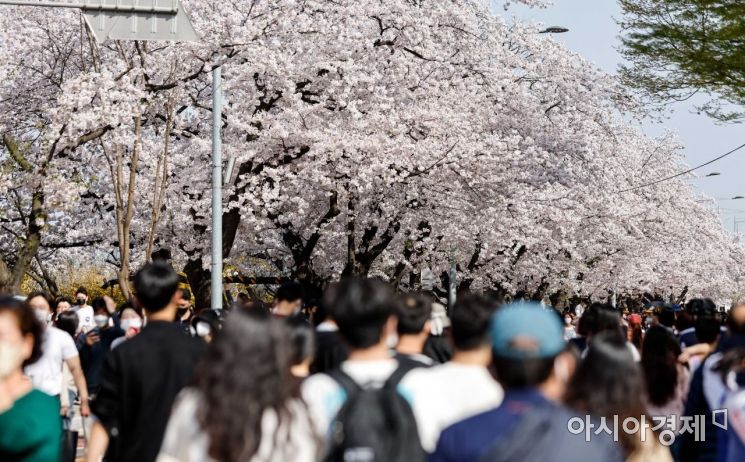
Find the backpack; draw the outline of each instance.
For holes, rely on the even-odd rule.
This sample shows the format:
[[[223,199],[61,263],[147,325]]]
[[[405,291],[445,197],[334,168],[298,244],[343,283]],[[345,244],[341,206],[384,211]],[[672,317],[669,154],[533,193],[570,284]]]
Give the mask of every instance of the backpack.
[[[347,398],[331,424],[329,448],[323,462],[419,462],[425,460],[426,455],[420,443],[415,417],[409,403],[396,390],[398,384],[411,367],[400,365],[380,389],[361,386],[339,368],[328,373],[346,392]]]

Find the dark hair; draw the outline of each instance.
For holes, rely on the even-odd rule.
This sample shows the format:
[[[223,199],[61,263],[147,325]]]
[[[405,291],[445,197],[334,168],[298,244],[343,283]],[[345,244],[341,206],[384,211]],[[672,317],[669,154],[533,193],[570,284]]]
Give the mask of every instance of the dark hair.
[[[671,305],[667,304],[663,304],[656,309],[658,318],[660,324],[666,327],[672,328],[675,324],[675,313],[674,309]]]
[[[259,299],[254,300],[250,300],[244,303],[240,301],[240,300],[236,302],[236,306],[241,310],[248,313],[265,316],[270,316],[270,310],[268,306],[262,301]]]
[[[170,265],[162,261],[157,261],[144,265],[136,274],[134,280],[134,288],[136,296],[140,302],[148,312],[153,313],[163,310],[170,302],[178,287],[179,281],[178,275]]]
[[[384,327],[389,318],[395,314],[395,299],[390,287],[379,279],[345,279],[331,286],[327,291],[324,297],[324,304],[329,308],[331,317],[335,320],[339,328],[339,334],[352,349],[365,349],[377,344],[382,338]]]
[[[75,338],[79,324],[79,318],[76,312],[68,310],[63,312],[58,315],[56,323],[56,327],[68,333],[71,337]]]
[[[187,301],[191,301],[192,295],[190,290],[186,288],[183,287],[179,289],[181,291],[181,295],[182,299]]]
[[[84,286],[80,286],[75,292],[75,295],[82,293],[83,294],[87,296],[88,296],[88,292],[86,288]]]
[[[590,327],[590,335],[596,336],[602,333],[606,333],[606,335],[611,335],[625,341],[626,337],[621,326],[621,318],[616,312],[603,308],[599,308],[595,315],[594,322]]]
[[[305,360],[314,356],[315,350],[315,343],[314,332],[309,323],[301,315],[295,315],[284,319],[289,331],[290,349],[290,364],[295,365],[300,364]]]
[[[717,312],[716,305],[711,299],[707,298],[696,298],[687,302],[685,306],[685,312],[691,315],[696,316],[701,316],[710,315]]]
[[[627,418],[640,419],[645,412],[643,401],[644,383],[641,370],[635,362],[625,343],[614,336],[603,333],[594,338],[590,345],[586,356],[579,366],[566,388],[565,403],[576,411],[613,420],[613,415],[618,415],[618,421],[622,422]],[[627,457],[638,447],[638,436],[619,431],[620,442]]]
[[[398,318],[397,331],[399,335],[403,335],[420,334],[428,320],[430,319],[432,311],[432,302],[424,296],[419,294],[407,294],[402,297],[398,305],[397,314]]]
[[[455,348],[459,350],[472,350],[489,343],[489,332],[490,320],[498,306],[498,302],[491,298],[482,295],[471,294],[458,297],[450,315],[452,337]]]
[[[124,310],[129,309],[133,310],[140,318],[143,318],[142,308],[136,305],[130,301],[126,301],[120,305],[117,309],[117,315],[120,319]]]
[[[22,367],[25,367],[37,361],[42,355],[42,347],[44,327],[37,319],[33,311],[27,303],[18,300],[13,297],[5,296],[0,295],[0,313],[8,312],[15,316],[20,330],[23,336],[30,335],[33,337],[33,345],[31,355],[23,362]]]
[[[494,366],[499,383],[506,389],[510,389],[533,388],[547,381],[553,371],[555,356],[544,358],[524,358],[520,359],[504,357],[495,355],[493,359]]]
[[[158,250],[151,253],[151,260],[154,262],[168,262],[172,259],[172,255],[170,249],[166,248],[162,248]]]
[[[303,290],[302,286],[298,283],[294,282],[288,282],[281,285],[278,289],[275,296],[275,302],[279,302],[283,301],[292,302],[302,299],[303,295]]]
[[[262,423],[264,414],[268,409],[277,413],[277,428],[281,427],[298,415],[291,412],[290,401],[302,402],[298,381],[292,379],[290,373],[290,350],[287,340],[287,328],[281,321],[267,317],[258,317],[235,310],[230,316],[221,335],[215,338],[196,370],[194,386],[202,398],[198,416],[199,425],[210,438],[209,457],[226,462],[234,462],[252,459],[257,452],[262,441]],[[287,448],[286,442],[276,441],[279,437],[275,431],[274,447]],[[308,416],[307,427],[313,428]],[[293,460],[289,455],[284,460]]]
[[[582,314],[577,324],[577,333],[579,336],[586,337],[591,334],[592,327],[595,324],[597,316],[597,309],[587,308]]]
[[[59,304],[65,302],[71,305],[71,306],[75,304],[74,303],[71,298],[66,296],[62,296],[62,297],[57,298],[54,304],[54,311],[56,312],[58,309]]]
[[[721,320],[717,312],[710,315],[700,316],[696,319],[695,326],[695,332],[697,341],[703,343],[713,343],[717,339],[721,332]]]
[[[226,317],[226,313],[225,310],[220,310],[206,309],[199,312],[191,321],[191,325],[196,328],[197,323],[204,322],[209,325],[213,336],[223,330]]]
[[[93,309],[94,314],[101,311],[107,312],[105,313],[108,314],[108,310],[106,302],[104,298],[102,297],[97,297],[92,301],[91,306]]]
[[[26,299],[29,303],[33,298],[41,297],[46,300],[52,312],[55,312],[57,306],[54,304],[52,299],[48,293],[44,291],[39,290],[37,291],[33,291],[29,293]]]
[[[641,363],[646,384],[647,395],[651,403],[657,406],[663,406],[674,397],[678,381],[678,363],[677,359],[681,352],[680,346],[677,340],[666,328],[659,326],[653,326],[646,332],[641,351]]]

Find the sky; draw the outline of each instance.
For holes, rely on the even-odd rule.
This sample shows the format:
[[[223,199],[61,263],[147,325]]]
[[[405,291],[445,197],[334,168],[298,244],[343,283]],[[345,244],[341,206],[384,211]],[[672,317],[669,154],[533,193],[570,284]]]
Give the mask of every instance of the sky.
[[[513,4],[506,12],[501,6],[503,2],[494,1],[496,13],[507,18],[514,17],[518,19],[542,23],[546,26],[561,26],[569,29],[568,33],[552,35],[554,39],[562,42],[570,49],[609,73],[615,74],[622,58],[618,51],[620,28],[615,21],[622,16],[617,0],[554,0],[553,5],[545,9],[530,8]],[[683,154],[690,166],[700,165],[729,151],[745,142],[745,126],[741,124],[719,124],[707,116],[696,114],[692,103],[677,103],[672,109],[668,119],[658,122],[644,122],[643,131],[651,136],[663,134],[667,129],[676,134],[684,147]],[[700,177],[689,181],[700,192],[718,200],[724,226],[732,232],[736,220],[745,220],[745,200],[727,200],[738,195],[745,196],[745,181],[741,178],[745,168],[745,149],[696,172]],[[720,172],[721,176],[705,177],[710,172]],[[745,223],[739,223],[739,232],[745,230]]]

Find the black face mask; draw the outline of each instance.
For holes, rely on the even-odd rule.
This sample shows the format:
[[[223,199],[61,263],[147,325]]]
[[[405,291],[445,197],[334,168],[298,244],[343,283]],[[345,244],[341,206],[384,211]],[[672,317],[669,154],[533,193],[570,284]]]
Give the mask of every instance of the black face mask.
[[[186,313],[190,311],[190,308],[178,308],[177,311],[177,319],[180,320]]]

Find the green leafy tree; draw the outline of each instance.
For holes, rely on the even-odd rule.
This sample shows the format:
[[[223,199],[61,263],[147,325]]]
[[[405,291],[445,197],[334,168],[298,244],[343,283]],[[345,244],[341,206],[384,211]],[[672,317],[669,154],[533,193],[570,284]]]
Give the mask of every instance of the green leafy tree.
[[[620,75],[625,84],[639,91],[641,95],[656,103],[667,103],[687,100],[698,94],[707,95],[706,101],[697,108],[720,121],[739,122],[745,118],[745,113],[742,109],[745,104],[745,3],[741,0],[619,0],[625,16],[620,22],[623,29],[622,42],[622,53],[629,64],[620,67]]]

